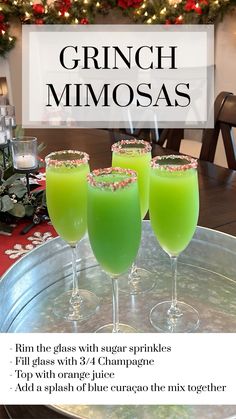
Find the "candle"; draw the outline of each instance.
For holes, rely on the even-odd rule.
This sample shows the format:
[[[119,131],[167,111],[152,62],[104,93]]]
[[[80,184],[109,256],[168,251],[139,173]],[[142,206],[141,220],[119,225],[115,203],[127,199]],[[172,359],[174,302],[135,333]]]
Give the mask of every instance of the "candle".
[[[0,144],[5,144],[6,142],[6,135],[5,131],[0,131]]]
[[[14,159],[14,167],[17,169],[23,170],[26,169],[31,169],[36,167],[37,165],[37,161],[36,156],[35,156],[31,154],[27,154],[23,155],[16,155]]]

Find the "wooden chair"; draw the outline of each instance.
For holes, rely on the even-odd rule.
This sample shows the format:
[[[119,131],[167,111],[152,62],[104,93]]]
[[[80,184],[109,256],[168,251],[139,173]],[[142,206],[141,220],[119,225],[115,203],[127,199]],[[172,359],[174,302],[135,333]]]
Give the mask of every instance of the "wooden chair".
[[[199,158],[206,161],[213,162],[215,157],[217,144],[220,132],[222,133],[222,136],[227,160],[228,168],[236,170],[236,147],[232,132],[232,127],[236,127],[236,96],[229,92],[220,92],[215,100],[214,107],[214,129],[203,129],[202,140],[200,144],[200,151]],[[188,140],[184,140],[184,129],[164,129],[161,134],[157,144],[164,146],[175,151],[179,152],[181,144],[184,141],[188,142]],[[193,140],[192,143],[196,143]]]
[[[231,93],[227,92],[221,92],[216,99],[216,103],[215,107],[216,111],[215,116],[215,125],[214,129],[208,129],[204,130],[202,140],[202,148],[200,156],[201,159],[205,160],[203,157],[207,156],[206,160],[211,162],[213,162],[215,156],[217,144],[220,133],[222,134],[223,143],[228,166],[231,169],[236,170],[236,145],[234,139],[233,132],[232,128],[236,128],[236,96]],[[201,153],[203,156],[202,158]]]

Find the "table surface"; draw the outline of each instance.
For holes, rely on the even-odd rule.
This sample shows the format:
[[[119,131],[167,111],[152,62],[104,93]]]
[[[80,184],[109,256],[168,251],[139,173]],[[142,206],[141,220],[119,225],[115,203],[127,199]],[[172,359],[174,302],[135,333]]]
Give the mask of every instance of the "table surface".
[[[200,208],[199,225],[225,232],[236,236],[236,172],[228,169],[219,167],[207,162],[199,161]],[[91,169],[102,167],[106,167],[111,165],[111,154],[110,150],[111,142],[109,132],[104,130],[55,129],[45,129],[39,130],[27,130],[27,135],[35,135],[38,139],[39,143],[43,142],[47,146],[44,151],[44,155],[52,151],[73,148],[88,152],[90,156]],[[64,416],[49,410],[44,406],[8,406],[8,409],[13,419],[39,419],[43,418],[52,419],[60,419]],[[164,150],[157,145],[153,146],[153,155],[164,154],[169,154],[168,150]],[[5,413],[4,408],[0,406],[0,419],[5,419],[8,417]],[[219,418],[221,417],[219,406]]]

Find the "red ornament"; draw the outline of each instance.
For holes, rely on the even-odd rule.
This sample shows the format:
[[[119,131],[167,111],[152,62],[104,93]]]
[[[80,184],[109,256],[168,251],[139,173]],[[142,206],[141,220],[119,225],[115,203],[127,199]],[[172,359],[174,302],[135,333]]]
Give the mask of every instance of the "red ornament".
[[[139,6],[142,2],[144,0],[118,0],[118,6],[125,10],[126,9],[131,8],[135,8],[139,7]]]
[[[64,16],[66,12],[67,13],[71,6],[71,0],[58,0],[58,1],[56,0],[54,3],[55,8],[60,12],[61,16]]]
[[[192,11],[195,6],[195,1],[193,0],[188,0],[185,5],[184,8],[184,10],[188,12]]]
[[[0,22],[3,22],[5,19],[5,15],[2,13],[0,13]]]
[[[180,16],[175,19],[175,24],[183,24],[183,20],[182,16]]]
[[[165,24],[166,25],[170,25],[171,23],[172,22],[168,19],[166,19]]]
[[[198,7],[196,4],[193,9],[198,15],[201,15],[202,14],[202,10],[200,6],[199,8],[199,4]]]
[[[34,13],[40,15],[44,13],[44,6],[42,4],[38,3],[34,4],[33,4],[32,8]]]
[[[44,23],[43,19],[35,19],[35,24],[40,25],[44,24]]]
[[[89,24],[89,22],[87,18],[83,18],[80,20],[80,24],[87,25],[85,24]]]
[[[6,24],[2,23],[0,23],[0,32],[4,31],[5,33],[8,28],[8,26]]]

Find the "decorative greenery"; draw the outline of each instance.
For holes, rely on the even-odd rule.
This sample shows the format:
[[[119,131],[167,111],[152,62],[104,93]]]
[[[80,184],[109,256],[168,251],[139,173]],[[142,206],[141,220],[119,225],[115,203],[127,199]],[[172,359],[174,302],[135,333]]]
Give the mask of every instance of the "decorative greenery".
[[[54,2],[43,0],[35,0],[34,2],[30,0],[2,0],[0,3],[0,56],[4,56],[14,46],[16,39],[11,34],[11,30],[10,23],[12,18],[19,18],[22,23],[27,24],[84,24],[93,23],[95,18],[98,13],[106,14],[115,9],[121,10],[136,22],[148,24],[201,24],[214,23],[221,18],[226,13],[236,6],[236,0],[54,0]]]
[[[39,212],[46,211],[45,192],[44,190],[37,190],[28,195],[25,181],[25,174],[15,173],[14,174],[11,157],[8,161],[7,169],[4,171],[0,164],[0,217],[1,231],[3,228],[3,223],[9,224],[16,222],[19,218],[28,217],[33,218],[35,214],[39,214]],[[38,151],[43,149],[45,145],[39,144]],[[34,186],[38,187],[38,184]]]

